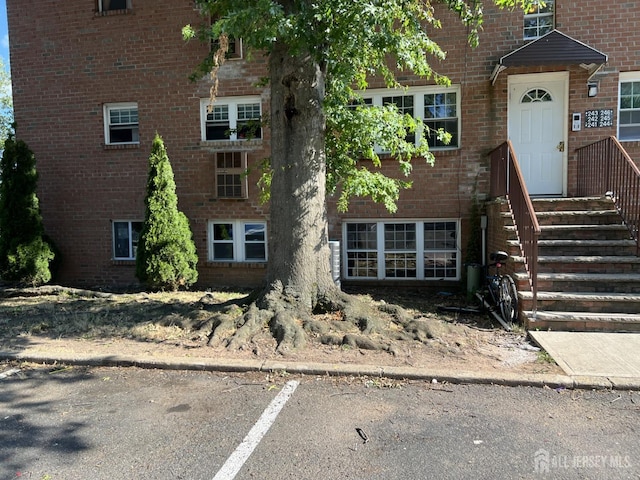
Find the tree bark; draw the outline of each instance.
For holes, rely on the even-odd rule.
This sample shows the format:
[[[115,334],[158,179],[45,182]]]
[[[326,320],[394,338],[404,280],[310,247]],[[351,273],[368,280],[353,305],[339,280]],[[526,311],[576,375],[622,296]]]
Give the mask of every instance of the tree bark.
[[[279,42],[275,46],[269,59],[271,87],[271,163],[273,171],[271,194],[269,241],[269,260],[267,272],[267,291],[278,291],[294,309],[310,312],[322,298],[337,290],[331,277],[326,196],[325,116],[323,106],[326,71],[309,57],[292,53],[287,45]]]

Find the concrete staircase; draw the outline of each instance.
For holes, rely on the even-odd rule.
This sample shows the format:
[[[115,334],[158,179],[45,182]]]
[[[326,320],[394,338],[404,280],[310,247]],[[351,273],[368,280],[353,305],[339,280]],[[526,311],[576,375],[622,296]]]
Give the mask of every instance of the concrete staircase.
[[[610,198],[569,198],[565,199],[539,199],[532,201],[541,229],[539,241],[537,315],[532,316],[532,297],[517,241],[509,240],[510,251],[516,264],[519,260],[522,268],[513,274],[518,285],[521,307],[521,317],[528,329],[586,331],[631,331],[640,332],[640,258],[636,254],[636,246]]]

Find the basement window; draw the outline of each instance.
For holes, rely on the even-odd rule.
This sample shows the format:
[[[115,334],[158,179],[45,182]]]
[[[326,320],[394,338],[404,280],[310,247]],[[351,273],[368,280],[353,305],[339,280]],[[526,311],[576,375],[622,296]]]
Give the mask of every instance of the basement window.
[[[142,228],[143,222],[123,220],[124,221],[116,221],[112,222],[113,234],[113,260],[135,260],[136,256],[140,232]]]
[[[267,258],[267,246],[266,223],[261,221],[246,221],[242,220],[228,221],[216,221],[209,222],[208,234],[209,240],[209,260],[217,262],[265,262]]]
[[[346,256],[345,277],[351,279],[394,280],[456,280],[460,279],[459,232],[459,220],[435,220],[433,221],[414,221],[392,222],[375,221],[359,222],[348,222],[343,225],[343,240],[346,247]]]

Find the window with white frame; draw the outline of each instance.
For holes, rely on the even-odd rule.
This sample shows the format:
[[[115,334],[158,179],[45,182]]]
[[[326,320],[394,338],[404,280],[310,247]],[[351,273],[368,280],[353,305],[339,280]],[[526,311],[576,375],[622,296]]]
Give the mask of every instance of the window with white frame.
[[[225,58],[230,60],[243,59],[242,39],[238,39],[231,37],[227,37],[228,45],[228,49],[225,55]],[[219,48],[220,46],[220,39],[211,39],[211,49],[214,54]]]
[[[460,148],[460,87],[456,85],[450,87],[435,86],[415,87],[400,91],[391,91],[387,89],[375,89],[364,91],[362,104],[382,106],[391,104],[396,105],[400,113],[408,114],[420,120],[422,130],[430,148],[435,150]],[[437,132],[440,128],[451,135],[451,141],[447,144],[439,140]],[[411,134],[407,137],[407,141],[416,141],[417,135]]]
[[[267,258],[266,222],[241,220],[229,221],[209,221],[209,260],[224,262],[264,262]]]
[[[113,258],[117,260],[135,260],[136,256],[140,232],[142,228],[143,222],[123,220],[121,221],[112,221],[113,235]]]
[[[543,0],[541,1],[537,1],[524,13],[524,39],[526,40],[539,38],[554,29],[555,20],[554,15],[555,9],[554,0]]]
[[[345,246],[346,263],[345,274],[346,278],[379,279],[458,280],[460,275],[459,236],[459,220],[438,220],[436,221],[386,221],[346,222],[343,227],[343,239]]]
[[[640,141],[640,72],[621,72],[619,78],[620,83],[619,94],[618,131],[618,139],[621,141]]]
[[[131,0],[97,0],[97,12],[105,12],[115,10],[124,10],[131,9]]]
[[[262,138],[261,115],[261,100],[259,96],[249,97],[220,97],[211,105],[209,99],[201,99],[201,118],[202,140],[206,141],[258,139]]]
[[[424,124],[427,130],[425,134],[430,148],[444,148],[452,146],[459,146],[459,118],[458,114],[459,110],[458,104],[459,94],[455,91],[445,92],[428,93],[424,94]],[[438,138],[437,132],[441,129],[452,135],[449,144],[446,144]]]
[[[137,103],[115,103],[113,104],[105,104],[104,109],[105,139],[106,145],[121,144],[139,144],[139,131],[138,108]]]
[[[247,178],[246,174],[247,164],[247,152],[235,151],[229,151],[227,152],[215,152],[215,159],[216,193],[218,198],[247,198]]]

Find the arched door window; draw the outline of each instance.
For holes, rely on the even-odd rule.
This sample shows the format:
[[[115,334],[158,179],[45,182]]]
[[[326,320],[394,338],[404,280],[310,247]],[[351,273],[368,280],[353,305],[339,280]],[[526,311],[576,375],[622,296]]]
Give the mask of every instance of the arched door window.
[[[553,101],[551,94],[547,90],[541,89],[533,89],[525,93],[521,100],[521,103],[545,102],[549,102]]]

